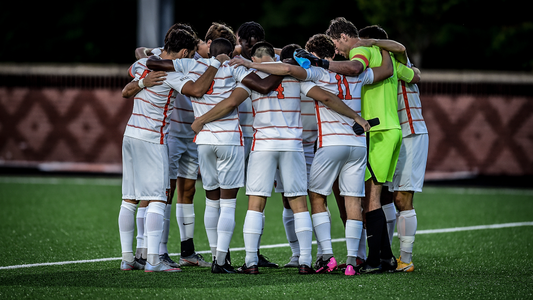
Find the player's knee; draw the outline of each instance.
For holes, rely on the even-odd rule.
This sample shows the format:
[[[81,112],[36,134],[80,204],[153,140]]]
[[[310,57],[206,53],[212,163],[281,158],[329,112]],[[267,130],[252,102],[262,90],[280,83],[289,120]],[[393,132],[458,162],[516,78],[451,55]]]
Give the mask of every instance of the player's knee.
[[[413,192],[399,191],[395,193],[394,201],[395,205],[399,211],[402,211],[409,210],[413,209],[413,200],[412,202],[413,196]]]

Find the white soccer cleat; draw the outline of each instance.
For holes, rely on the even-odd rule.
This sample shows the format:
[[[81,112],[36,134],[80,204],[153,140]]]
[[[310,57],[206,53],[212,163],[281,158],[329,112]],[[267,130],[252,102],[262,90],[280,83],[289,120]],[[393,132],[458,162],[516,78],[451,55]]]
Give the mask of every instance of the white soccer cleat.
[[[148,262],[146,262],[145,269],[144,267],[145,272],[181,272],[181,269],[179,268],[175,268],[166,264],[164,261],[160,261],[158,264],[154,265],[152,265]]]

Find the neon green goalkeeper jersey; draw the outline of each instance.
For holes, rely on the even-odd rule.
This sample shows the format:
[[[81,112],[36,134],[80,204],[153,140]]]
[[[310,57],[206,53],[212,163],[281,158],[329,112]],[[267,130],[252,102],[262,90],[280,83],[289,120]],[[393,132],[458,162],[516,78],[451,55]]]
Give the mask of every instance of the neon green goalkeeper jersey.
[[[401,129],[397,111],[397,88],[398,82],[396,68],[396,62],[393,55],[391,55],[392,61],[394,68],[394,75],[380,82],[369,85],[364,85],[362,88],[361,111],[361,116],[365,119],[379,118],[380,125],[372,127],[370,131],[386,130],[391,129]],[[349,53],[350,60],[356,60],[361,62],[365,68],[379,67],[382,63],[381,49],[375,45],[371,47],[359,47],[351,49]]]

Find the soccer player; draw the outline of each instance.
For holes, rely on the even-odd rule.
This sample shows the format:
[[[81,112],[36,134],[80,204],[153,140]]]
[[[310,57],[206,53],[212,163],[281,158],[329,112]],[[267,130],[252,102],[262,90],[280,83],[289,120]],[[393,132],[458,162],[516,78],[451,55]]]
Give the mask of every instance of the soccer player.
[[[366,119],[379,118],[380,125],[373,127],[367,135],[368,160],[365,178],[366,182],[366,194],[364,205],[369,253],[366,261],[360,268],[360,273],[374,273],[395,270],[397,263],[390,246],[385,216],[381,206],[380,197],[383,184],[388,181],[392,181],[400,149],[402,135],[397,113],[397,77],[396,72],[393,76],[375,85],[363,87],[362,94],[362,116]],[[344,18],[340,17],[331,21],[326,34],[330,36],[335,44],[337,53],[351,60],[347,61],[334,61],[324,66],[339,74],[350,75],[360,74],[363,70],[381,65],[382,61],[382,56],[378,47],[384,43],[396,43],[389,40],[366,40],[366,44],[360,47],[361,40],[358,36],[358,31],[354,24]],[[397,42],[398,49],[392,53],[405,53],[405,47]],[[395,56],[401,61],[401,55],[396,55],[391,57],[395,65]]]
[[[311,167],[309,187],[314,229],[318,241],[322,249],[322,255],[317,264],[317,273],[331,272],[338,266],[334,257],[331,242],[331,222],[326,206],[326,198],[331,192],[334,182],[338,177],[341,194],[345,199],[346,210],[348,218],[345,229],[348,251],[347,267],[345,271],[345,275],[355,275],[356,258],[362,230],[361,199],[364,195],[364,175],[366,164],[366,145],[364,136],[357,136],[352,129],[354,121],[330,109],[316,100],[315,110],[318,129],[317,151]],[[353,111],[360,112],[361,89],[363,85],[376,83],[389,77],[393,74],[392,63],[387,52],[383,51],[384,58],[382,66],[366,70],[357,77],[343,76],[322,68],[312,67],[306,70],[300,67],[284,64],[251,66],[263,71],[279,75],[291,75],[300,80],[306,80],[301,84],[304,92],[315,86],[334,93],[348,105]],[[335,45],[329,37],[323,34],[317,34],[310,38],[306,44],[306,49],[322,59],[332,61],[335,54]]]
[[[140,200],[149,201],[146,211],[146,232],[147,260],[144,268],[145,272],[163,271],[168,272],[176,272],[181,270],[167,264],[159,259],[159,249],[163,227],[166,203],[167,199],[166,190],[168,182],[168,160],[167,135],[173,103],[176,91],[194,94],[203,94],[208,88],[216,72],[216,68],[210,67],[210,71],[205,73],[203,78],[199,78],[196,82],[192,82],[192,78],[179,73],[170,74],[162,84],[145,89],[144,78],[150,71],[146,66],[146,59],[142,59],[130,66],[130,74],[135,78],[123,89],[123,96],[127,98],[135,94],[133,111],[124,133],[123,150],[123,175],[122,196],[123,200],[119,216],[119,227],[123,256],[120,269],[127,270],[140,268],[133,257],[132,245],[134,228],[135,210],[136,206]],[[161,56],[170,59],[188,57],[194,54],[197,44],[197,39],[186,30],[175,30],[170,33]],[[230,57],[222,56],[218,59],[224,60]]]
[[[400,63],[396,65],[399,80],[398,85],[398,114],[402,132],[402,143],[396,169],[392,183],[387,183],[388,189],[381,193],[394,201],[394,206],[399,210],[397,228],[400,244],[400,254],[396,271],[405,272],[411,272],[415,270],[412,261],[413,247],[417,225],[417,218],[413,203],[414,192],[421,192],[423,185],[428,152],[428,145],[429,141],[427,128],[421,112],[421,104],[418,86],[416,85],[420,80],[419,70],[414,67],[407,58],[407,66]],[[359,32],[361,38],[389,39],[386,30],[376,25],[363,28]]]
[[[258,266],[257,243],[262,232],[263,212],[268,197],[270,197],[275,174],[278,168],[285,196],[289,199],[289,203],[294,214],[295,231],[300,245],[299,274],[310,274],[315,272],[311,267],[311,253],[312,225],[306,201],[307,185],[305,159],[303,151],[300,100],[300,81],[287,75],[277,90],[266,95],[248,91],[243,93],[238,89],[227,99],[216,106],[207,114],[195,120],[193,128],[197,127],[201,128],[204,123],[225,115],[229,111],[240,104],[250,93],[254,110],[254,139],[250,156],[246,192],[249,197],[248,209],[243,230],[246,252],[245,264],[240,268],[241,272],[249,274],[258,274]],[[368,123],[333,94],[324,91],[317,87],[313,87],[306,94],[314,99],[325,103],[333,110],[342,112],[368,129]],[[252,58],[254,63],[238,58],[239,63],[251,68],[255,68],[265,64],[265,66],[274,61],[274,48],[265,41],[255,44],[252,50]],[[266,72],[257,72],[261,76],[267,76]],[[242,94],[235,96],[237,92]]]
[[[194,141],[199,145],[200,168],[202,172],[203,184],[206,191],[206,210],[204,220],[209,241],[213,256],[212,273],[234,273],[233,267],[226,258],[235,222],[234,218],[237,190],[244,185],[244,150],[237,146],[243,146],[243,141],[239,140],[242,135],[240,126],[235,127],[235,119],[230,119],[223,122],[217,122],[208,126],[209,129],[199,133]],[[267,79],[261,79],[255,74],[243,67],[237,68],[225,64],[217,74],[208,92],[200,98],[192,98],[195,117],[201,116],[213,106],[225,98],[235,89],[237,82],[242,82],[257,90],[265,92],[270,91],[278,85],[282,78],[273,76]],[[200,74],[204,72],[206,64],[200,59],[196,61],[190,60],[165,61],[154,59],[149,59],[148,66],[153,69],[163,69],[167,71],[171,68],[182,72]],[[235,45],[226,39],[220,38],[214,40],[210,46],[210,52],[214,54],[221,53],[232,54]],[[242,149],[242,162],[240,153]],[[238,179],[242,176],[242,182]]]

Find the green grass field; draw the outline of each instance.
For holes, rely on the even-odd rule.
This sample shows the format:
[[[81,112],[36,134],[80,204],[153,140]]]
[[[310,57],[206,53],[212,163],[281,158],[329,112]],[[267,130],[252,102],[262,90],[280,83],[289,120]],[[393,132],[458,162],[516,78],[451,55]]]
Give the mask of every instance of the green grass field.
[[[2,234],[0,238],[0,299],[21,298],[76,298],[105,299],[114,298],[211,299],[287,298],[296,299],[390,299],[533,299],[533,189],[518,189],[426,187],[423,193],[415,195],[415,204],[418,220],[418,232],[414,248],[414,262],[416,269],[413,273],[393,273],[347,277],[340,273],[303,276],[297,274],[297,269],[260,269],[261,274],[256,276],[237,274],[211,274],[209,269],[183,267],[183,272],[170,274],[119,271],[120,246],[118,230],[118,216],[121,200],[120,178],[22,177],[0,177],[0,227]],[[274,193],[266,208],[266,220],[261,253],[280,265],[288,261],[290,254],[282,223],[282,208],[280,196]],[[232,260],[235,266],[243,265],[244,259],[242,228],[247,205],[246,197],[241,189],[238,200],[235,231],[232,241]],[[204,191],[198,185],[195,210],[196,215],[195,242],[197,252],[209,249],[203,225]],[[332,238],[341,240],[345,233],[333,200],[329,200],[332,217]],[[179,253],[179,232],[173,210],[168,247],[171,253]],[[345,242],[338,241],[333,244],[336,259],[344,263],[346,253]],[[399,242],[395,236],[393,246],[394,253],[398,255]],[[483,225],[509,224],[496,229]]]

